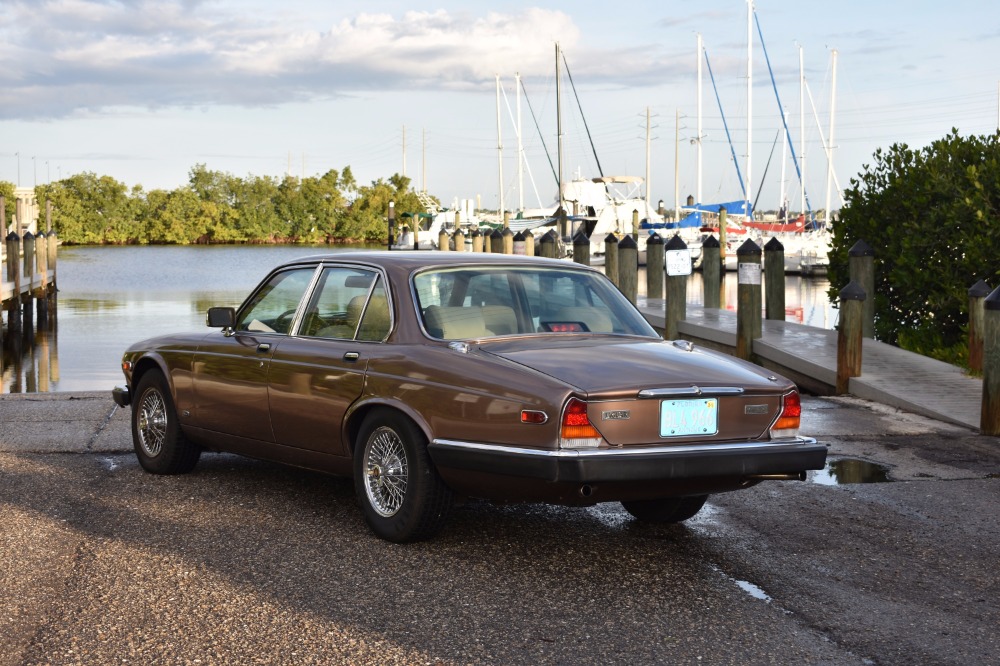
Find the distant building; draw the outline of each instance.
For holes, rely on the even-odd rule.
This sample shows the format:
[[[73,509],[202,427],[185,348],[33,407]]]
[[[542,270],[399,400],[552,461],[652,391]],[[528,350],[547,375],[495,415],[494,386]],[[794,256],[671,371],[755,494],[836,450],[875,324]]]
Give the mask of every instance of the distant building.
[[[30,231],[33,235],[37,235],[38,231],[38,224],[39,210],[34,188],[28,187],[17,187],[14,192],[15,196],[15,219],[12,223],[12,228],[17,232],[19,236],[23,236],[25,232]],[[17,225],[16,229],[13,224]]]

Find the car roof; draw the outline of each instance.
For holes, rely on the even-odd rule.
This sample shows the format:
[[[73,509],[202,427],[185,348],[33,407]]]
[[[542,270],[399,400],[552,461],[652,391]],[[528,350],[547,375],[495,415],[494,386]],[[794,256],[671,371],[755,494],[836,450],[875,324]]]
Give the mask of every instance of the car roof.
[[[513,265],[545,265],[567,269],[577,268],[595,270],[567,260],[504,254],[460,252],[446,252],[430,250],[422,251],[401,250],[403,251],[372,250],[352,251],[353,250],[306,256],[286,262],[282,266],[288,266],[306,263],[331,262],[342,262],[359,263],[410,270],[435,266],[478,265],[508,266]]]

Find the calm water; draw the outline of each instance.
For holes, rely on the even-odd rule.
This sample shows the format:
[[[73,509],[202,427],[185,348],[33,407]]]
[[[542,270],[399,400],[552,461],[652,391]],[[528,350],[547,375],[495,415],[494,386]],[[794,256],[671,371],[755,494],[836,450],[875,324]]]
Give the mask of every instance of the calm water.
[[[55,317],[50,313],[50,330],[33,331],[17,341],[5,329],[0,368],[0,393],[107,390],[124,381],[119,365],[123,350],[133,342],[160,334],[189,330],[204,330],[206,308],[215,305],[238,306],[249,291],[278,263],[310,254],[353,251],[360,248],[341,248],[298,246],[134,246],[126,247],[60,247],[58,262],[59,297]],[[837,313],[826,302],[827,281],[789,277],[786,282],[787,320],[832,329]],[[689,280],[688,301],[701,304],[701,276],[695,273]],[[733,274],[727,280],[727,307],[735,309],[737,284]],[[645,276],[640,275],[640,293],[644,292]]]

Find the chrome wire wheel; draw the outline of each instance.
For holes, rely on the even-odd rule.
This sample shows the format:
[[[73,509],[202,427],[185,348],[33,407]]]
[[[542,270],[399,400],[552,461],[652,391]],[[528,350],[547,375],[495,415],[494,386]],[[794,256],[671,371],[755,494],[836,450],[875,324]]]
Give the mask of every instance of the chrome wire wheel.
[[[373,431],[368,440],[365,450],[363,482],[366,494],[372,508],[382,517],[390,517],[396,514],[403,504],[408,484],[408,463],[403,441],[394,429],[383,426]]]
[[[141,448],[150,458],[154,458],[162,452],[166,436],[168,413],[163,397],[158,390],[150,389],[143,395],[136,424],[136,432]]]

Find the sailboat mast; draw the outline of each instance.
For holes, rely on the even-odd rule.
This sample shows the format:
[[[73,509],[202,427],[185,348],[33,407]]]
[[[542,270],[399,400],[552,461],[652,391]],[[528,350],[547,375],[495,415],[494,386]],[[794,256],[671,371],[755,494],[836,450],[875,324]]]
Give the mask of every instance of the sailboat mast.
[[[697,37],[697,91],[696,95],[697,99],[697,128],[696,149],[697,159],[696,169],[697,173],[696,194],[696,203],[700,204],[703,203],[702,194],[702,140],[703,136],[702,121],[702,57],[703,47],[702,36],[698,32]]]
[[[783,131],[784,135],[783,146],[781,174],[780,187],[780,196],[779,207],[785,209],[785,213],[782,222],[787,221],[787,209],[785,205],[786,199],[786,169],[788,146],[789,138],[787,124],[787,112],[782,108],[783,121],[784,126]]]
[[[562,123],[561,100],[561,81],[560,66],[561,56],[559,43],[555,42],[555,65],[556,87],[557,129],[557,149],[558,171],[558,193],[559,205],[562,206],[563,202],[563,138]]]
[[[752,184],[752,50],[753,0],[747,0],[748,13],[747,24],[747,159],[745,188],[746,200],[746,210],[747,220],[751,219],[750,200]]]
[[[500,98],[501,94],[499,74],[496,74],[496,103],[497,111],[498,163],[499,189],[499,199],[498,210],[501,221],[504,215],[504,189],[502,152],[503,148],[502,143],[502,136],[500,106]]]
[[[825,220],[827,225],[829,225],[831,218],[830,208],[831,204],[831,193],[833,177],[834,120],[835,116],[836,84],[838,50],[833,48],[832,53],[832,71],[831,92],[830,115],[830,124],[827,155],[828,160],[827,183],[825,209]]]
[[[804,94],[805,88],[803,47],[799,45],[800,100],[800,193],[800,213],[805,215],[806,209],[805,194],[806,172],[805,139],[805,113]]]
[[[517,123],[517,155],[518,165],[517,169],[518,185],[518,209],[523,215],[524,206],[523,183],[523,153],[522,130],[521,99],[521,87],[519,71],[516,75],[516,84],[517,90],[516,101]]]

